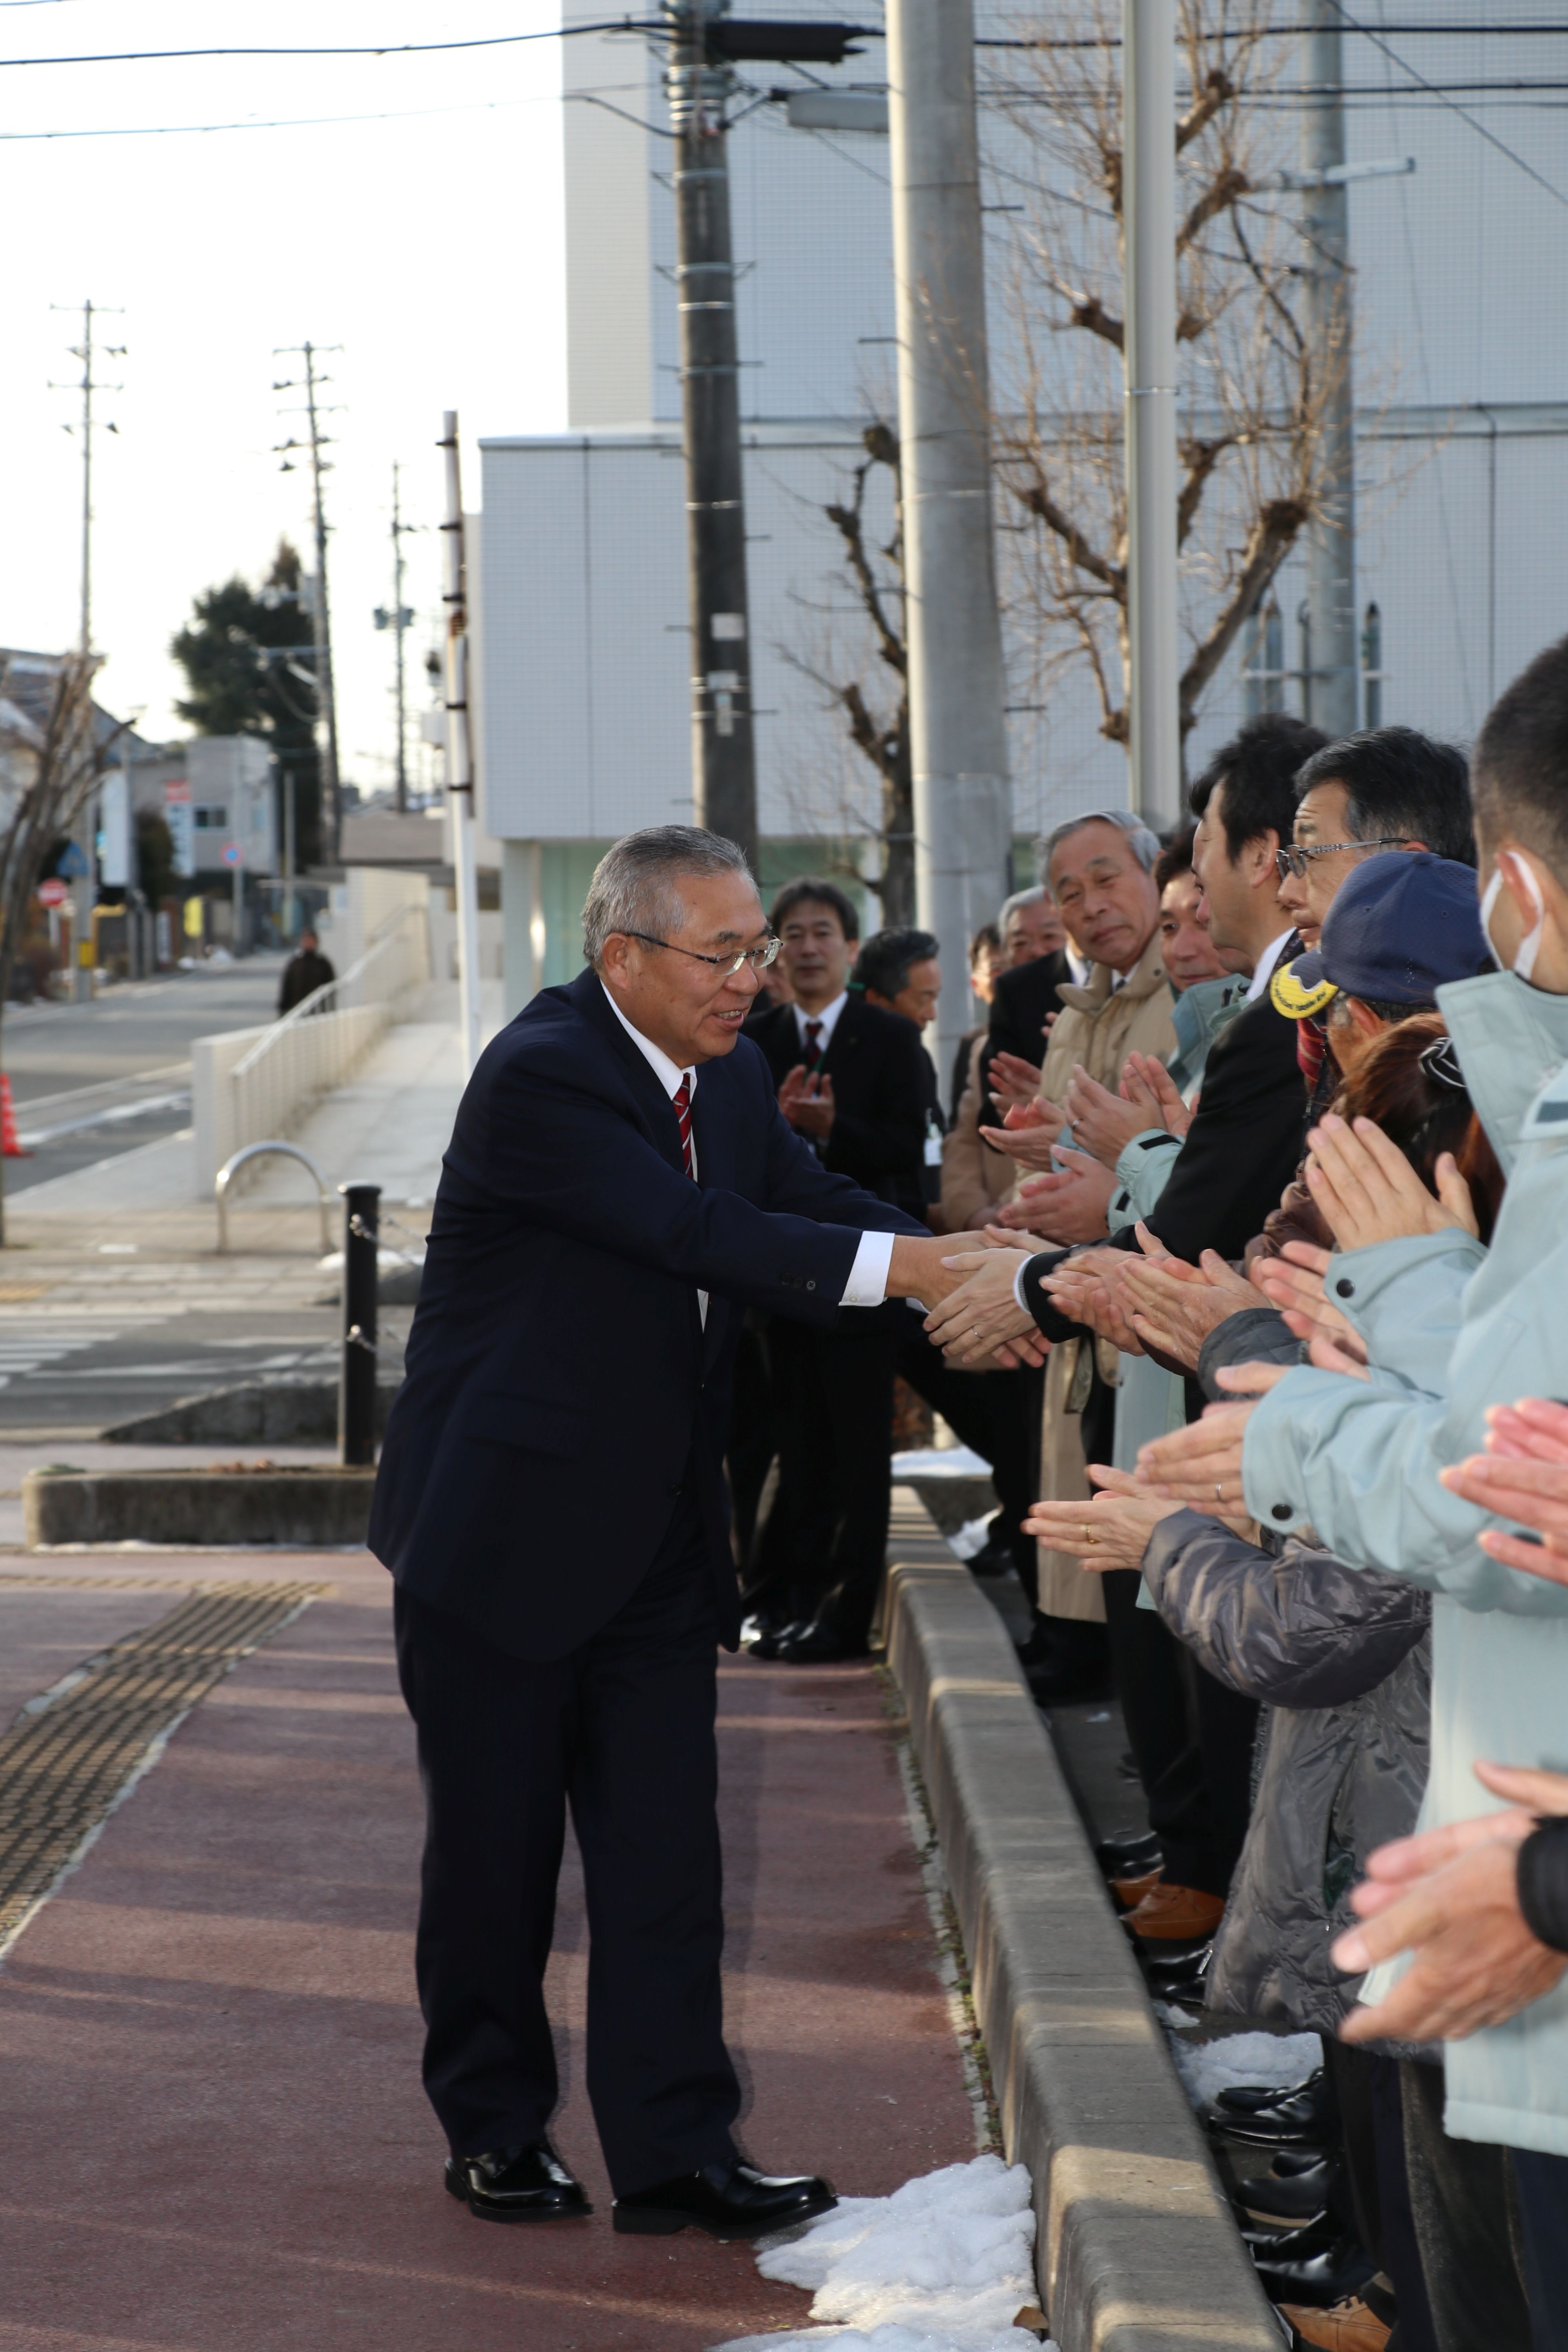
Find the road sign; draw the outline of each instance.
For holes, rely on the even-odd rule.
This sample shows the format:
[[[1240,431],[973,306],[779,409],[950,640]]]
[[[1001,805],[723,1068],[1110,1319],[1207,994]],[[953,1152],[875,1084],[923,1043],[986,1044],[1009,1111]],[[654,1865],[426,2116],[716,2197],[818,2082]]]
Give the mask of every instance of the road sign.
[[[66,880],[72,880],[85,877],[89,872],[87,858],[78,844],[72,840],[57,860],[56,870],[58,877]]]
[[[229,867],[237,867],[242,865],[244,856],[243,845],[237,842],[230,842],[225,845],[221,853],[223,863]]]
[[[48,908],[58,907],[66,901],[69,895],[67,884],[59,879],[51,877],[44,881],[38,886],[37,896],[43,905]]]

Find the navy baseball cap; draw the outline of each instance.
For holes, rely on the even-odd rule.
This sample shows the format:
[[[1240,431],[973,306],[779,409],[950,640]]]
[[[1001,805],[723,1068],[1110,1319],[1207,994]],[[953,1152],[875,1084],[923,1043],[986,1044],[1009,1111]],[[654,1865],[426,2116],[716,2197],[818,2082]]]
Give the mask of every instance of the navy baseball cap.
[[[1415,1010],[1434,1005],[1437,986],[1495,969],[1480,922],[1475,871],[1467,866],[1425,852],[1379,854],[1357,866],[1336,894],[1323,924],[1319,945],[1276,971],[1269,992],[1276,1010],[1297,1021],[1321,1012],[1337,992],[1377,1003],[1404,1004]]]

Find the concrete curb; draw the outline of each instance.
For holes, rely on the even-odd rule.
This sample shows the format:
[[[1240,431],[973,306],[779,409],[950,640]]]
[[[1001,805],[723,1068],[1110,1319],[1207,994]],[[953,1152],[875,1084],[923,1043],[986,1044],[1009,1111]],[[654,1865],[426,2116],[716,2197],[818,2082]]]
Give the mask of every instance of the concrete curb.
[[[309,1549],[363,1543],[369,1520],[374,1470],[310,1465],[284,1470],[213,1469],[89,1472],[29,1471],[23,1479],[24,1543],[28,1551],[68,1545],[167,1544],[214,1548],[261,1544]]]
[[[1007,2158],[1030,2167],[1037,2223],[1037,2270],[1055,2342],[1067,2352],[1280,2352],[1282,2336],[1237,2234],[1200,2127],[1177,2077],[1049,1741],[997,1614],[959,1564],[892,1565],[884,1605],[889,1663],[907,1702],[913,1749],[926,1782],[971,1969],[976,2016],[987,2049]]]

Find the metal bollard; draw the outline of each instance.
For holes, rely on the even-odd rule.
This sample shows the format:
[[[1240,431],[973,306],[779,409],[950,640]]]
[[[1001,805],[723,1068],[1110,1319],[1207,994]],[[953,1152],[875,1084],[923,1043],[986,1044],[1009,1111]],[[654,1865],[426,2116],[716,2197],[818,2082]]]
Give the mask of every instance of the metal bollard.
[[[339,1407],[339,1460],[344,1466],[365,1466],[374,1463],[377,1369],[377,1313],[379,1185],[350,1182],[337,1187],[345,1202],[344,1268],[342,1292],[343,1318]]]

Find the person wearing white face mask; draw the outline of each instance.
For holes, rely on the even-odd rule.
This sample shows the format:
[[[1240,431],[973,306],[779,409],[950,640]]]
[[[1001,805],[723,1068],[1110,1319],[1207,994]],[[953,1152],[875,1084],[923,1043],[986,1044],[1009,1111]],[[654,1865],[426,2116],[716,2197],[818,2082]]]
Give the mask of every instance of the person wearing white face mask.
[[[1473,1102],[1509,1179],[1489,1251],[1467,1230],[1450,1170],[1442,1202],[1397,1178],[1373,1139],[1330,1119],[1314,1138],[1316,1193],[1340,1245],[1324,1276],[1324,1299],[1349,1322],[1368,1362],[1359,1378],[1318,1339],[1312,1365],[1287,1370],[1244,1366],[1228,1383],[1251,1398],[1145,1450],[1140,1475],[1201,1508],[1242,1508],[1280,1531],[1307,1522],[1338,1556],[1405,1578],[1434,1592],[1433,1764],[1420,1828],[1452,1832],[1488,1809],[1479,1768],[1558,1769],[1568,1759],[1568,1589],[1505,1564],[1506,1504],[1489,1511],[1443,1472],[1483,1445],[1490,1419],[1521,1395],[1568,1396],[1568,639],[1540,655],[1489,713],[1475,750],[1473,773],[1484,925],[1500,971],[1442,987],[1437,993]],[[1520,2192],[1532,2329],[1539,2352],[1568,2345],[1568,1981],[1541,1968],[1537,1941],[1500,1929],[1497,1906],[1468,1874],[1497,1867],[1495,1848],[1405,1883],[1417,1900],[1395,1913],[1401,1869],[1391,1862],[1361,1904],[1367,1924],[1337,1952],[1347,1972],[1417,1948],[1422,1961],[1405,1977],[1381,1966],[1365,1982],[1347,2037],[1447,2038],[1447,2134],[1510,2148]],[[1518,1786],[1486,1780],[1499,1808]],[[1443,1839],[1414,1848],[1413,1874]]]

